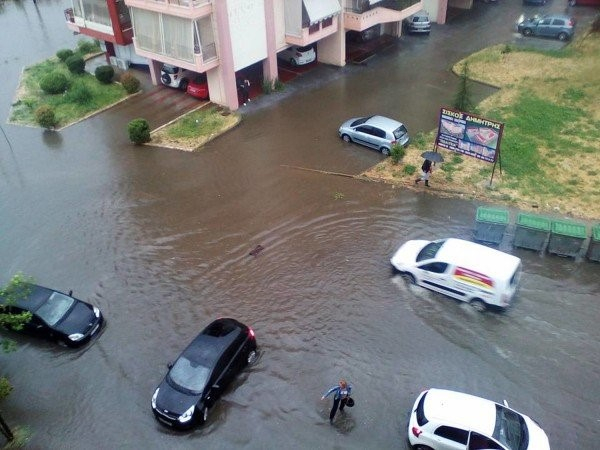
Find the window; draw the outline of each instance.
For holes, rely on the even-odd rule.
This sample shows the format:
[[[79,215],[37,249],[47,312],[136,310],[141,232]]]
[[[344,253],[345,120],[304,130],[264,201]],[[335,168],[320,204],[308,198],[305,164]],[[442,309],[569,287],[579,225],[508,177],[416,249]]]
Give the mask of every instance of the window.
[[[551,19],[543,19],[540,23],[540,25],[550,25],[551,23]]]
[[[372,134],[377,137],[381,138],[385,138],[386,136],[386,132],[383,130],[373,127],[372,130]]]
[[[434,273],[444,273],[447,269],[448,265],[447,263],[439,262],[434,262],[432,263],[426,264],[420,267],[421,270],[423,270]]]
[[[415,412],[416,414],[416,419],[419,426],[422,426],[428,423],[428,420],[425,415],[424,410],[424,404],[427,393],[425,393],[421,398],[418,404]]]
[[[552,25],[557,26],[564,26],[565,24],[564,20],[558,19],[554,19],[552,23]]]
[[[447,426],[440,426],[435,430],[434,434],[447,439],[466,445],[468,440],[468,431],[461,429],[453,427]]]
[[[468,450],[503,450],[502,446],[501,446],[496,442],[492,439],[475,432],[472,432],[469,441]]]
[[[367,134],[373,134],[372,132],[372,128],[369,126],[361,126],[357,128],[356,131],[359,132]]]
[[[333,17],[330,17],[322,21],[322,28],[325,28],[331,26],[333,23]]]
[[[445,241],[445,240],[432,242],[426,245],[419,253],[416,258],[416,262],[420,262],[420,261],[434,258],[438,251]]]

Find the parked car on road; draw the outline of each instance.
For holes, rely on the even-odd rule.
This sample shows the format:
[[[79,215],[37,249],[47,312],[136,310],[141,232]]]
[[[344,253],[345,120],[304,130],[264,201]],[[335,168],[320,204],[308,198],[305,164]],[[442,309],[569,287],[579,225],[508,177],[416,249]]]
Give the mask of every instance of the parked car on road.
[[[207,81],[206,74],[202,73],[203,74],[197,74],[192,78],[189,81],[187,88],[187,93],[192,96],[196,98],[204,100],[209,99],[209,90]]]
[[[431,29],[431,25],[428,12],[424,10],[421,10],[416,13],[403,20],[403,25],[406,32],[410,33],[421,34],[429,34]]]
[[[313,46],[291,46],[281,51],[277,54],[278,58],[287,62],[294,66],[305,65],[314,62],[316,59],[316,54],[315,50]]]
[[[367,117],[353,118],[348,120],[341,125],[338,132],[340,137],[346,142],[355,142],[362,145],[376,149],[386,156],[390,154],[391,147],[395,144],[407,146],[409,142],[409,137],[407,129],[403,123],[386,117],[376,115]]]
[[[382,25],[378,24],[361,31],[350,30],[346,32],[346,40],[350,42],[358,43],[362,43],[367,42],[380,37],[381,35],[381,26]]]
[[[449,238],[434,241],[422,240],[410,240],[401,245],[390,260],[393,268],[413,283],[471,304],[476,309],[482,311],[489,305],[507,309],[515,295],[521,274],[521,262],[520,258],[480,244],[456,238]]]
[[[169,369],[165,377],[153,394],[151,404],[154,415],[159,422],[174,428],[187,429],[205,422],[210,409],[236,375],[247,365],[255,361],[257,348],[254,330],[232,318],[220,318],[211,323],[190,343],[173,364],[168,365]]]
[[[418,396],[411,411],[408,426],[408,440],[413,449],[431,450],[550,450],[548,437],[541,427],[531,418],[508,407],[505,401],[504,406],[483,398],[459,392],[434,388],[424,391]]]
[[[168,64],[163,64],[161,71],[161,81],[164,85],[186,91],[188,85],[190,80],[193,76],[193,72],[179,67]]]
[[[59,342],[71,347],[78,347],[83,345],[99,332],[103,324],[104,320],[99,308],[73,297],[71,292],[67,294],[34,284],[26,283],[19,290],[19,294],[10,299],[0,295],[0,304],[5,305],[9,313],[16,314],[27,312],[31,313],[31,319],[22,329],[18,331]]]
[[[571,39],[574,33],[576,22],[574,18],[563,15],[551,15],[539,16],[535,16],[524,20],[518,23],[517,30],[524,36],[533,36],[552,37],[564,41]]]

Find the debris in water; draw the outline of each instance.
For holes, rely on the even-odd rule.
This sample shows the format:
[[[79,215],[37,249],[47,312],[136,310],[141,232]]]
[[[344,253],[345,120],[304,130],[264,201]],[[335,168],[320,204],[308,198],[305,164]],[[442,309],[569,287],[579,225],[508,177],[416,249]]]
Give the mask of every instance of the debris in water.
[[[259,244],[251,251],[250,251],[249,255],[253,256],[257,256],[264,248]]]

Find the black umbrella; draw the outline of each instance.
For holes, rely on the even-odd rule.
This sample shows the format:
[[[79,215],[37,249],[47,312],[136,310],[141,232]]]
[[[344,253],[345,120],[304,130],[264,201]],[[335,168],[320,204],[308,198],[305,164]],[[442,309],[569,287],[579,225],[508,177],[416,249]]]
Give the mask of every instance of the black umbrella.
[[[426,151],[421,154],[423,158],[437,163],[439,162],[443,162],[444,160],[443,156],[439,153],[434,151]]]

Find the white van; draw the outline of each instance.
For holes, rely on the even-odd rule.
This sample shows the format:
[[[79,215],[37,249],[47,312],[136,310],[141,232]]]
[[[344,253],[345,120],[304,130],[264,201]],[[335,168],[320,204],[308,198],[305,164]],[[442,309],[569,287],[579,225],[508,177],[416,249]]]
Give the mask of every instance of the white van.
[[[477,310],[482,311],[489,305],[505,309],[509,306],[515,294],[521,275],[521,260],[517,257],[473,242],[452,238],[433,241],[421,240],[410,240],[403,244],[395,253],[391,259],[392,267],[414,283],[469,303]]]

